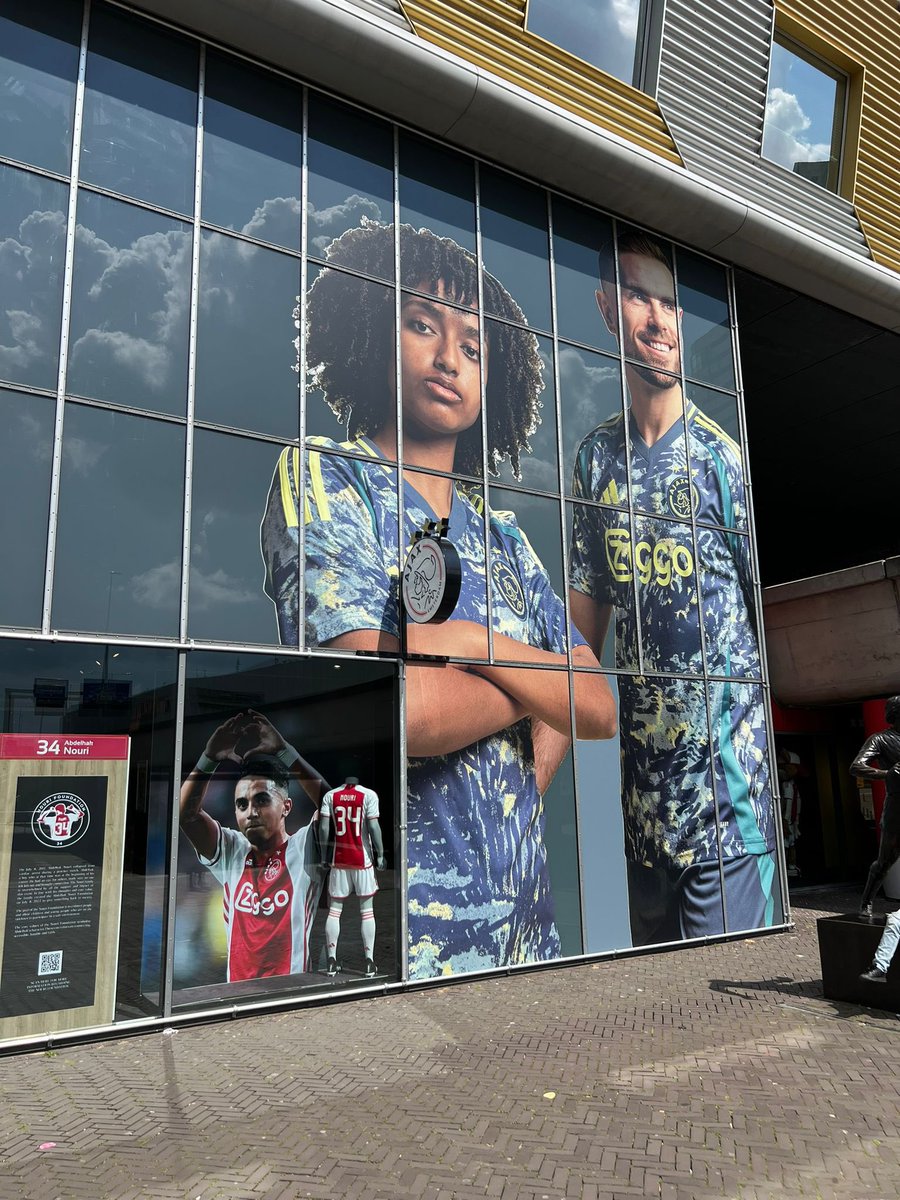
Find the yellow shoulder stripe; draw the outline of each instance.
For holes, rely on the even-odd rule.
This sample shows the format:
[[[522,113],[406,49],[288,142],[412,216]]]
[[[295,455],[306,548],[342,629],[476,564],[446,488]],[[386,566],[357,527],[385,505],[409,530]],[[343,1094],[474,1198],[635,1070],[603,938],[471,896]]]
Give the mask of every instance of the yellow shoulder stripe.
[[[293,475],[296,480],[299,475],[299,449],[287,447],[281,453],[278,463],[278,470],[281,500],[287,527],[292,528],[298,526],[298,516],[294,498],[294,490],[291,485],[289,462],[293,457]]]
[[[321,456],[318,452],[308,451],[308,461],[310,481],[314,500],[320,519],[325,520],[330,520],[330,508],[322,474]]]

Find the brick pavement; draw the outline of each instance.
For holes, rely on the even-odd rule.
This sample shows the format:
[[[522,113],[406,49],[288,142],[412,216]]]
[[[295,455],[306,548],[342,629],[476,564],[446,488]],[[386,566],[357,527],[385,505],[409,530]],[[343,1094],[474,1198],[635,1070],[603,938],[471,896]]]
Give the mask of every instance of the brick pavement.
[[[895,1015],[826,1001],[821,995],[814,917],[855,903],[854,893],[810,895],[795,908],[796,931],[783,935],[502,978],[82,1046],[0,1060],[0,1199],[181,1200],[337,1200],[624,1200],[628,1198],[762,1200],[891,1198],[900,1196],[900,1024]]]

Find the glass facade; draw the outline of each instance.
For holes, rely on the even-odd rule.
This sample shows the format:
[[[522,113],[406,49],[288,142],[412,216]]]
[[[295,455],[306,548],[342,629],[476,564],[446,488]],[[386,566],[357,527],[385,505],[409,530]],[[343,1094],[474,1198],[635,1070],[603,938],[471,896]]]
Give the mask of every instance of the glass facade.
[[[419,981],[775,925],[783,921],[753,547],[729,270],[723,265],[99,2],[84,27],[75,1],[18,20],[6,69],[51,98],[34,114],[35,134],[0,143],[0,222],[20,269],[0,311],[0,394],[10,434],[4,478],[16,569],[0,610],[5,695],[0,853],[11,864],[0,910],[0,1039],[384,983]],[[48,883],[46,933],[25,924],[27,814],[35,830],[55,829],[40,861],[78,865],[92,980],[69,981]],[[424,604],[436,593],[435,564],[458,558],[461,592],[444,622],[410,621],[400,595],[407,556],[418,535],[443,522],[451,549],[405,581]],[[119,928],[118,959],[97,952]],[[87,38],[79,80],[78,30]]]

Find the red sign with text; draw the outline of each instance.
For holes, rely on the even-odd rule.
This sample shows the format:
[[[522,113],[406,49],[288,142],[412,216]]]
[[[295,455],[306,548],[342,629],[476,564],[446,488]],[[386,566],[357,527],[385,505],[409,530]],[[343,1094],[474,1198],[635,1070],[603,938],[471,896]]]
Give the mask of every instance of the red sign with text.
[[[127,760],[129,755],[129,740],[128,736],[71,734],[8,734],[0,736],[0,760],[27,759],[57,761],[100,760]]]

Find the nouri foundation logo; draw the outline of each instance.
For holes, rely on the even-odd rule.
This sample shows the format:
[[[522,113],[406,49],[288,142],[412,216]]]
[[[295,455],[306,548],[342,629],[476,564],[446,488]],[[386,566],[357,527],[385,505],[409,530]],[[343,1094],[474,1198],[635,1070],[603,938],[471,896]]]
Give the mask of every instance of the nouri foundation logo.
[[[83,837],[90,825],[90,810],[82,798],[72,793],[64,792],[50,795],[40,802],[33,812],[31,823],[33,833],[37,840],[47,846],[58,848],[71,846]]]

